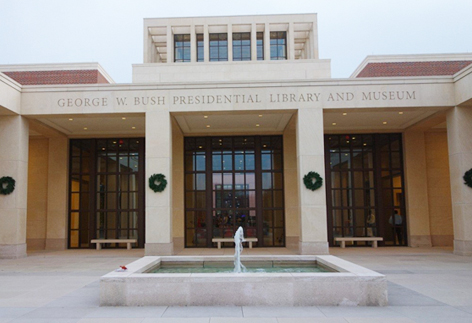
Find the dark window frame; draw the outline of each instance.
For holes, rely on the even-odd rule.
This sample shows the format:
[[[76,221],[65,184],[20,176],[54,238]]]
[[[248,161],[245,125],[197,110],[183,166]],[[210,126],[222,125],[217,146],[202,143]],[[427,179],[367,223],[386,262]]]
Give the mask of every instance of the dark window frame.
[[[287,58],[287,32],[285,31],[279,31],[275,32],[270,32],[270,59],[273,60],[286,60]]]
[[[228,61],[228,33],[210,33],[209,36],[209,61]],[[216,52],[216,56],[214,55]]]
[[[191,60],[191,41],[190,34],[175,34],[174,37],[174,62],[190,62]]]
[[[233,55],[233,61],[251,61],[251,32],[244,32],[242,33],[233,33],[232,45]]]

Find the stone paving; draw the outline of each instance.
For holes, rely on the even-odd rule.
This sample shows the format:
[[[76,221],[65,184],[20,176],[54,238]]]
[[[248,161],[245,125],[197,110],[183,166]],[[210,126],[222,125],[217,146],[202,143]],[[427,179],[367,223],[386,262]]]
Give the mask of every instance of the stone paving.
[[[143,250],[72,250],[52,252],[30,252],[26,259],[0,259],[0,322],[23,322],[34,323],[45,322],[116,323],[120,322],[143,323],[187,322],[206,323],[247,323],[251,322],[284,323],[294,322],[301,323],[370,323],[377,322],[396,323],[427,322],[472,323],[472,258],[453,255],[451,249],[439,248],[345,248],[331,248],[330,253],[386,275],[389,283],[389,306],[381,307],[215,307],[99,307],[99,277],[121,265],[130,263],[143,255]],[[186,249],[181,255],[212,255],[233,254],[233,249]],[[281,248],[273,249],[260,249],[244,250],[244,254],[294,254],[290,250]]]

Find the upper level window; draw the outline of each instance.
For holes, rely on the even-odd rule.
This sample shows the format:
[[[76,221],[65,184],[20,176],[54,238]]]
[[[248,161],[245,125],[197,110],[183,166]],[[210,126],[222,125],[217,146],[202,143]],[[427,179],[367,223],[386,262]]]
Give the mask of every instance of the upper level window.
[[[270,59],[273,60],[283,60],[287,59],[286,50],[286,32],[270,32],[270,55],[271,55]]]
[[[250,33],[233,33],[233,61],[247,61],[251,60],[251,46]]]
[[[225,33],[212,33],[214,34],[209,34],[209,43],[210,55],[209,60],[212,61],[227,61],[228,59],[228,47],[227,34]]]
[[[257,60],[264,60],[264,51],[263,36],[263,32],[257,32]]]
[[[197,34],[197,62],[203,62],[204,60],[204,38],[203,34]]]
[[[190,62],[191,60],[191,54],[190,47],[191,49],[190,35],[188,34],[177,34],[179,35],[174,35],[174,61],[177,62]]]

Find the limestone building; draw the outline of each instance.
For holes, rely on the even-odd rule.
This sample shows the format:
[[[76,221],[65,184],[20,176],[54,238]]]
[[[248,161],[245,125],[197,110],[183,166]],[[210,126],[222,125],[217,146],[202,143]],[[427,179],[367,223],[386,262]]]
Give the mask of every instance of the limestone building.
[[[472,166],[472,54],[368,56],[348,79],[331,79],[329,59],[319,59],[316,14],[144,19],[143,63],[133,65],[133,83],[117,85],[97,63],[74,64],[0,65],[0,177],[10,176],[17,182],[13,192],[0,198],[0,257],[23,257],[29,249],[96,248],[91,239],[137,239],[136,247],[145,248],[147,255],[171,255],[185,248],[216,248],[213,238],[231,237],[239,225],[244,227],[246,236],[257,238],[256,247],[289,247],[303,254],[326,254],[337,237],[384,237],[381,246],[453,246],[457,254],[472,255],[472,188],[465,186],[463,176]],[[303,179],[311,171],[323,177],[323,186],[315,191],[307,189]],[[162,192],[153,192],[148,181],[155,174],[164,174],[168,184]],[[5,181],[1,189],[8,189],[10,184]],[[109,249],[125,244],[108,244]]]

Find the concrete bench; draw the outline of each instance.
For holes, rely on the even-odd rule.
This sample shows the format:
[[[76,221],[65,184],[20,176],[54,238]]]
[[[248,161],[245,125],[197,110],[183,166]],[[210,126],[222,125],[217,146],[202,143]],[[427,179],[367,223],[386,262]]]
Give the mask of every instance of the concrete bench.
[[[221,250],[221,243],[228,242],[233,242],[234,244],[234,238],[212,238],[212,242],[216,242],[219,250],[220,248]],[[242,241],[244,242],[248,242],[249,244],[249,248],[252,249],[252,243],[254,242],[258,242],[258,239],[256,238],[246,238]]]
[[[383,238],[381,237],[337,237],[333,240],[341,242],[341,248],[345,248],[345,242],[348,241],[353,241],[351,242],[358,241],[370,241],[372,242],[372,246],[373,248],[377,248],[378,244],[378,241],[383,241]]]
[[[101,244],[104,243],[127,243],[127,249],[130,250],[131,248],[131,244],[137,242],[137,239],[94,239],[90,241],[92,242],[90,243],[96,243],[96,250],[101,250]]]

